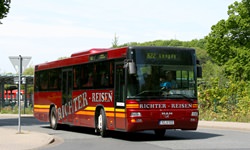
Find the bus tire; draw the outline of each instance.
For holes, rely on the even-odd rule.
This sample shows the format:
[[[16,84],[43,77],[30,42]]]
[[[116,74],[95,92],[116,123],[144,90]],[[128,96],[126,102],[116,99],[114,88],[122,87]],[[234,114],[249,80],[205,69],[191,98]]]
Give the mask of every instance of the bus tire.
[[[159,137],[164,137],[165,135],[166,130],[164,129],[158,129],[154,130],[155,135]]]
[[[58,128],[58,120],[55,107],[52,107],[50,113],[50,127],[55,130],[59,129]]]
[[[99,115],[97,119],[98,120],[97,124],[97,128],[99,132],[102,137],[106,137],[107,135],[107,121],[104,109],[100,109]]]

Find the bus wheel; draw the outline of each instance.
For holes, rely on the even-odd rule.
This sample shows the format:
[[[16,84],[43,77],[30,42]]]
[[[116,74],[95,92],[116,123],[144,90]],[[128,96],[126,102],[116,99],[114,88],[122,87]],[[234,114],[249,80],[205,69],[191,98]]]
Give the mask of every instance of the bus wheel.
[[[52,129],[56,130],[58,126],[57,121],[58,121],[57,118],[55,106],[54,108],[53,106],[50,112],[50,125]]]
[[[158,130],[154,130],[156,136],[160,137],[164,137],[165,133],[166,130],[164,129],[156,129]]]
[[[107,129],[106,131],[107,123],[106,119],[107,121],[105,113],[103,109],[100,109],[100,114],[99,112],[97,127],[99,132],[102,137],[106,137],[107,135]]]

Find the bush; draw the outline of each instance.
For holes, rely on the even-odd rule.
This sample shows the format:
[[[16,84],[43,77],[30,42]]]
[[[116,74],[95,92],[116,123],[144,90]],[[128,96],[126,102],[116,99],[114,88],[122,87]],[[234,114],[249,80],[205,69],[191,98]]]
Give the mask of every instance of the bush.
[[[18,114],[18,106],[17,105],[13,107],[9,106],[5,107],[1,109],[0,114]],[[23,107],[21,109],[21,114],[33,114],[33,109],[30,105],[29,107],[25,108],[25,111]]]
[[[208,120],[229,121],[246,122],[250,122],[250,99],[249,95],[250,93],[250,89],[249,82],[241,81],[234,81],[229,79],[227,82],[222,82],[217,78],[213,78],[208,82],[212,85],[210,86],[206,86],[210,84],[204,84],[199,86],[199,95],[198,95],[200,111],[200,119],[203,120]]]

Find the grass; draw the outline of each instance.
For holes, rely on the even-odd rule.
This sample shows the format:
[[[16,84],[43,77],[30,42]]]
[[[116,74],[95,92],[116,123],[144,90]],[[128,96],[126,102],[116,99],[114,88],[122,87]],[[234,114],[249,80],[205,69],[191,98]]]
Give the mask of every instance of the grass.
[[[199,116],[200,120],[215,121],[220,121],[237,122],[250,122],[250,115],[249,113],[245,115],[244,115],[240,113],[217,113],[213,111],[208,110],[206,111],[200,111],[200,115]]]
[[[0,114],[18,114],[18,106],[10,107],[12,106],[7,106],[3,108],[0,108]],[[28,107],[24,109],[24,107],[21,107],[21,114],[33,114],[33,109],[30,105],[30,107]]]

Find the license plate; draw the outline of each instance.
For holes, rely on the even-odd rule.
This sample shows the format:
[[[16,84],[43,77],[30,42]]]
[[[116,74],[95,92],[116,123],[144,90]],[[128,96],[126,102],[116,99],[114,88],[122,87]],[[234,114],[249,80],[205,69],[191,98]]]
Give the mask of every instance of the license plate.
[[[174,120],[161,120],[159,123],[159,125],[174,125]]]

